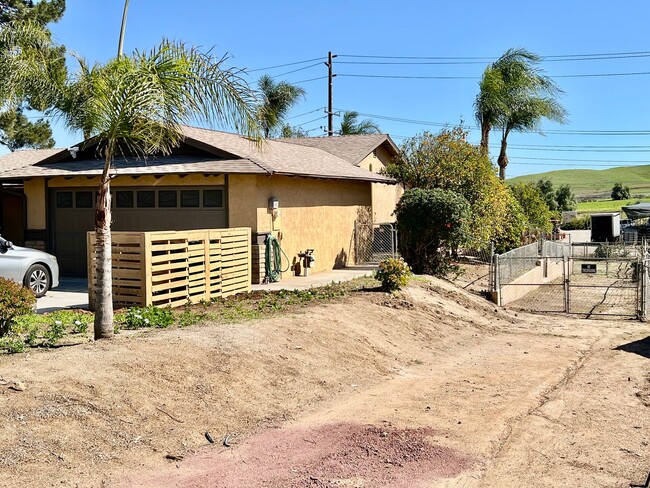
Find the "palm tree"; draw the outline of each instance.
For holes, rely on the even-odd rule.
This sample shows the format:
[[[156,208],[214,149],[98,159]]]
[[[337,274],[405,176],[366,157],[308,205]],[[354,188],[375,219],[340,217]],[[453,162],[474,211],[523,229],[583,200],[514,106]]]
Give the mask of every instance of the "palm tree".
[[[376,123],[371,119],[364,119],[358,122],[359,113],[355,111],[345,111],[342,116],[340,129],[339,132],[340,135],[354,135],[365,134],[380,133],[380,129],[377,123]]]
[[[284,118],[289,111],[300,99],[305,97],[305,90],[302,88],[285,81],[275,82],[272,77],[265,75],[258,80],[258,86],[263,98],[262,102],[259,106],[257,111],[259,122],[262,127],[265,137],[269,137],[272,131],[280,127]]]
[[[59,96],[63,98],[78,93],[79,99],[58,104],[56,110],[70,128],[86,130],[92,138],[86,143],[95,144],[104,161],[95,213],[97,291],[95,325],[95,338],[111,338],[113,334],[111,232],[110,171],[114,157],[122,155],[140,157],[156,154],[167,154],[182,141],[182,125],[198,121],[229,126],[256,141],[261,140],[255,115],[255,95],[235,70],[223,68],[226,57],[216,58],[178,42],[163,41],[161,45],[147,53],[136,52],[130,56],[120,56],[102,65],[95,65],[91,70],[83,64],[80,72]]]
[[[481,127],[481,146],[487,153],[489,134],[493,127],[501,128],[501,147],[498,161],[500,178],[505,179],[505,169],[508,165],[507,148],[507,138],[512,131],[523,132],[541,132],[541,123],[543,119],[564,123],[566,119],[566,111],[556,99],[562,92],[552,79],[545,75],[537,66],[542,58],[524,49],[509,49],[496,61],[486,68],[480,83],[480,90],[475,103],[475,116]]]

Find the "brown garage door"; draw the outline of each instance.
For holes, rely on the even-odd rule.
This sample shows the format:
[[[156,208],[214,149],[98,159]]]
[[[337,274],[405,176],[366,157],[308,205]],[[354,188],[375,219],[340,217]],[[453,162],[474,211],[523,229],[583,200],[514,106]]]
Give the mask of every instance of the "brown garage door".
[[[226,200],[224,187],[181,188],[114,188],[112,192],[113,219],[112,229],[116,231],[144,231],[183,230],[207,228],[227,228]],[[62,276],[87,276],[86,245],[86,233],[94,228],[94,203],[96,199],[96,192],[88,189],[55,189],[52,194],[53,218],[52,246],[59,263]]]

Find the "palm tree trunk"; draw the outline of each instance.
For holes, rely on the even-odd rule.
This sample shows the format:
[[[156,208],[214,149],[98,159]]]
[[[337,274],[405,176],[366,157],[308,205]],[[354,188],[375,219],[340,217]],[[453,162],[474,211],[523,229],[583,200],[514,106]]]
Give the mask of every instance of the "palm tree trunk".
[[[480,147],[485,154],[487,154],[489,150],[488,148],[489,144],[489,137],[491,129],[491,124],[488,122],[481,122],[481,138]]]
[[[499,155],[497,160],[499,168],[499,176],[501,180],[505,180],[506,174],[506,168],[508,164],[507,147],[507,134],[504,134],[501,141],[501,146]]]
[[[112,159],[112,151],[107,147],[105,165],[100,185],[95,213],[96,253],[96,287],[94,331],[95,339],[109,339],[114,337],[113,314],[112,277],[111,205],[110,184],[109,172]]]

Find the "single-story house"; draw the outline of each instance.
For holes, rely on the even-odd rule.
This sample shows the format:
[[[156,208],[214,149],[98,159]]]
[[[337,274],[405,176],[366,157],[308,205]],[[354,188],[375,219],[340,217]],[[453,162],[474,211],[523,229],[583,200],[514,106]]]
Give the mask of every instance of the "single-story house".
[[[392,213],[401,194],[401,187],[379,172],[397,153],[397,147],[386,134],[267,140],[257,145],[239,135],[200,128],[184,127],[184,141],[169,155],[144,159],[125,155],[115,159],[111,184],[113,199],[112,229],[116,231],[184,230],[206,228],[251,227],[254,243],[258,233],[273,232],[293,265],[299,252],[311,247],[315,251],[315,272],[354,263],[354,222],[384,222],[393,220]],[[96,146],[89,142],[79,144],[78,148],[19,151],[0,157],[0,231],[6,238],[30,247],[45,249],[58,257],[62,276],[86,276],[86,233],[94,227],[94,203],[103,163]]]

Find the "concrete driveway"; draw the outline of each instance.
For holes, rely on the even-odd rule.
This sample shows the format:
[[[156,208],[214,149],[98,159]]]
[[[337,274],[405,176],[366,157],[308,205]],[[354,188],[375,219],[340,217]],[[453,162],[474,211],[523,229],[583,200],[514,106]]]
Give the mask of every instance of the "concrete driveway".
[[[84,309],[88,309],[88,303],[87,280],[84,278],[61,278],[59,286],[51,290],[44,297],[37,299],[37,313],[45,313],[67,308]]]

